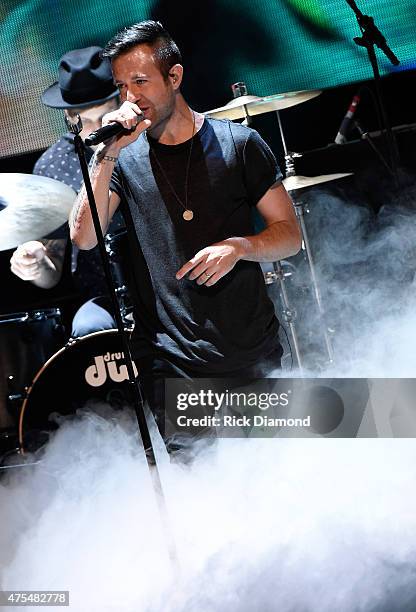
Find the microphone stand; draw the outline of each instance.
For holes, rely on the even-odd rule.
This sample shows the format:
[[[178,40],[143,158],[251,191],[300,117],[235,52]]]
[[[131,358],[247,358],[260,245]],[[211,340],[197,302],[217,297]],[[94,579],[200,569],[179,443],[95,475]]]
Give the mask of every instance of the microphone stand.
[[[65,121],[70,132],[74,134],[74,144],[79,160],[89,204],[102,262],[106,281],[114,312],[119,336],[121,338],[128,375],[130,396],[133,401],[136,416],[154,491],[160,514],[167,542],[169,556],[177,573],[179,572],[179,564],[175,544],[169,523],[166,502],[158,469],[148,425],[146,418],[144,402],[139,385],[134,373],[133,361],[128,337],[121,314],[113,281],[104,238],[101,227],[94,195],[89,175],[89,170],[85,155],[85,146],[80,134],[82,127],[81,117],[77,115],[75,120],[65,116]]]
[[[381,80],[375,48],[376,45],[387,57],[392,64],[396,66],[400,64],[399,60],[388,45],[384,36],[374,23],[374,19],[370,16],[364,15],[357,7],[355,0],[345,0],[355,13],[362,36],[353,38],[354,42],[358,45],[366,48],[373,72],[376,91],[376,97],[384,130],[386,135],[386,139],[391,165],[391,172],[395,180],[396,186],[398,186],[398,168],[400,161],[399,153],[396,141],[389,122],[385,108],[381,86]]]

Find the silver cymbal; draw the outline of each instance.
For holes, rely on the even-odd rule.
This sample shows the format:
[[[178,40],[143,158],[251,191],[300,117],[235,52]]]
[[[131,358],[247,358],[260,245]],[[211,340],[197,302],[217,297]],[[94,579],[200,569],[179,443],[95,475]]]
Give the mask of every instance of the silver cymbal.
[[[284,179],[283,183],[287,191],[291,191],[304,188],[331,181],[346,177],[351,175],[354,173],[337,173],[333,174],[323,175],[312,177],[296,175],[290,176]]]
[[[243,118],[247,115],[252,116],[288,108],[307,101],[319,95],[322,91],[302,91],[277,94],[265,97],[250,96],[246,95],[233,99],[224,106],[205,112],[206,116],[219,119],[227,119],[234,120]]]
[[[0,250],[11,249],[26,241],[39,239],[44,237],[59,227],[67,221],[69,213],[76,197],[76,192],[64,183],[47,177],[34,175],[14,173],[0,174]]]

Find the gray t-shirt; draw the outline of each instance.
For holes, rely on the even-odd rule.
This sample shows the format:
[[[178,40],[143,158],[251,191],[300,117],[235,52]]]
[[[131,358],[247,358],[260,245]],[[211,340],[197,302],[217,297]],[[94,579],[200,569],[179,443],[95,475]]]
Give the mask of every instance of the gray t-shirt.
[[[167,358],[198,374],[232,372],[253,365],[279,347],[278,334],[279,324],[275,316],[273,304],[268,297],[260,265],[255,262],[239,261],[232,271],[211,287],[199,286],[187,278],[176,280],[175,273],[201,249],[232,236],[253,235],[253,208],[270,187],[283,178],[272,152],[256,131],[228,121],[207,119],[194,137],[189,176],[189,207],[195,215],[191,222],[182,218],[183,209],[171,188],[184,203],[185,199],[185,177],[191,139],[178,145],[162,145],[145,134],[121,151],[109,188],[122,197],[122,210],[129,228],[130,262],[132,275],[131,284],[136,306],[133,345],[136,356],[154,355]]]

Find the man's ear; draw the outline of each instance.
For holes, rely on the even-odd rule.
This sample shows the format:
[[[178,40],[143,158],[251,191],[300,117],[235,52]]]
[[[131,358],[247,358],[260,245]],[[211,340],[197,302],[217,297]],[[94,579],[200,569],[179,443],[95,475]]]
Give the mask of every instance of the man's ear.
[[[176,64],[170,68],[169,73],[169,78],[171,82],[174,89],[179,89],[180,86],[182,81],[183,75],[183,66],[180,64]]]

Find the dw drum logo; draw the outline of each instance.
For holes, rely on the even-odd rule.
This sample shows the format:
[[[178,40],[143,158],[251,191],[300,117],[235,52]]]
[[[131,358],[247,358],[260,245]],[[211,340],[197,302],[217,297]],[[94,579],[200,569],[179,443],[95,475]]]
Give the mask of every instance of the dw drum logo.
[[[86,368],[85,375],[85,380],[90,386],[97,387],[101,386],[106,382],[108,377],[115,382],[121,382],[128,379],[127,365],[118,363],[120,360],[124,359],[124,353],[120,352],[112,353],[108,352],[104,355],[94,356],[94,364]],[[133,361],[133,370],[136,378],[138,374],[137,367]]]

